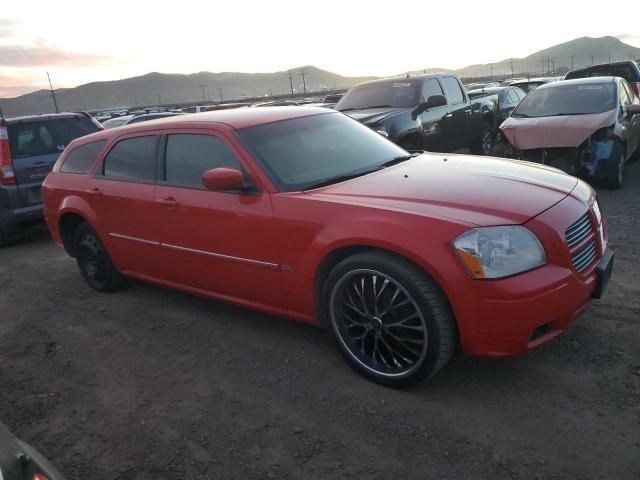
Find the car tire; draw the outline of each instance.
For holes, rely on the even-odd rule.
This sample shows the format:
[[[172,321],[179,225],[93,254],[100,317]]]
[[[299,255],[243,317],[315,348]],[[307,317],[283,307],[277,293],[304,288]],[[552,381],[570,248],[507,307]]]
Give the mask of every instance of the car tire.
[[[625,160],[625,149],[623,143],[616,143],[613,147],[611,156],[606,164],[605,171],[605,183],[608,188],[613,189],[618,189],[622,187],[624,175]]]
[[[118,289],[121,283],[122,277],[115,267],[107,251],[95,230],[87,223],[83,223],[78,226],[74,233],[74,250],[77,263],[83,277],[91,287],[100,292],[112,292]]]
[[[457,344],[457,331],[454,318],[448,302],[435,281],[409,261],[388,253],[372,251],[359,253],[344,260],[335,266],[330,273],[325,284],[323,299],[324,312],[340,351],[354,368],[365,377],[382,385],[399,388],[412,385],[432,377],[449,361]]]
[[[471,153],[478,155],[482,155],[486,156],[492,154],[494,147],[494,140],[490,122],[487,120],[483,120],[482,125],[482,129],[480,135],[474,140],[470,147]]]

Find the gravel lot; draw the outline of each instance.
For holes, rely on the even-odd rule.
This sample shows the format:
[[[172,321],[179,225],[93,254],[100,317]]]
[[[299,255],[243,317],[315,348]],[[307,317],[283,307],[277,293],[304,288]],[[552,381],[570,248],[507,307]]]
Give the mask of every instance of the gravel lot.
[[[38,448],[71,479],[441,479],[639,479],[640,470],[640,280],[637,274],[640,225],[640,161],[628,165],[626,184],[621,191],[601,191],[601,203],[609,224],[611,244],[617,255],[612,283],[604,299],[596,302],[571,330],[523,359],[485,360],[457,357],[432,381],[411,390],[393,391],[364,381],[346,364],[323,331],[232,306],[132,281],[124,291],[108,295],[93,292],[82,280],[74,262],[51,242],[43,225],[31,229],[23,242],[0,251],[0,417],[15,433]]]

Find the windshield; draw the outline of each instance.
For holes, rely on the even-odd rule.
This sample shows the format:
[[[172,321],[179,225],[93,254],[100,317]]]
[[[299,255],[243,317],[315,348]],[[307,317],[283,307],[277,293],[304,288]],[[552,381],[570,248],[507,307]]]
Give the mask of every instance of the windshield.
[[[517,117],[541,117],[567,115],[580,115],[606,112],[617,107],[614,84],[608,83],[563,85],[559,83],[551,87],[535,89],[525,97],[511,115]]]
[[[534,90],[539,86],[545,83],[546,82],[540,81],[530,81],[528,82],[522,82],[512,83],[511,86],[517,87],[521,89],[526,93],[529,93]]]
[[[359,85],[349,90],[339,102],[335,108],[340,111],[349,110],[357,110],[378,107],[383,107],[408,108],[417,105],[417,99],[419,91],[419,85],[418,81],[407,79],[396,80]]]
[[[381,165],[397,157],[406,156],[407,152],[365,126],[341,114],[328,113],[292,119],[240,130],[238,134],[242,141],[252,152],[275,185],[282,191],[298,191],[339,177],[363,174],[379,169]]]

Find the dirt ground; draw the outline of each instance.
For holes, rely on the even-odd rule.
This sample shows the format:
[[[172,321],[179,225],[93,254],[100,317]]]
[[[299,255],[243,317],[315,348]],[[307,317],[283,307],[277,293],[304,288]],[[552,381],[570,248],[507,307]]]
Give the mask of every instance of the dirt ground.
[[[31,230],[23,242],[0,251],[0,417],[15,433],[38,448],[71,479],[534,479],[640,479],[640,280],[638,276],[640,241],[640,161],[628,165],[626,184],[621,191],[599,191],[617,260],[610,288],[567,333],[522,359],[489,360],[458,357],[429,383],[410,390],[394,391],[366,382],[347,365],[323,331],[232,306],[132,281],[124,291],[108,295],[93,292],[82,280],[74,262],[52,243],[42,225]]]

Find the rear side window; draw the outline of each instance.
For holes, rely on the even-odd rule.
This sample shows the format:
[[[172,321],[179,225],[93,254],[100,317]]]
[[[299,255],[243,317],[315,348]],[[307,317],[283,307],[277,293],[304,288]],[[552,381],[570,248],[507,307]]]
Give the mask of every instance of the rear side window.
[[[595,66],[586,69],[570,72],[566,75],[565,79],[583,78],[601,76],[614,76],[623,78],[629,82],[635,82],[639,80],[639,74],[637,68],[630,62],[626,64],[610,64]]]
[[[452,104],[460,103],[464,101],[464,96],[461,88],[458,82],[455,77],[444,77],[442,80],[445,90]]]
[[[240,163],[226,145],[219,139],[210,135],[188,134],[175,134],[167,136],[165,172],[166,181],[170,184],[194,188],[203,188],[201,177],[204,172],[210,169],[224,167],[242,170]]]
[[[121,180],[145,182],[153,182],[155,179],[155,171],[158,136],[142,136],[122,140],[115,145],[106,156],[103,162],[101,174],[105,177],[113,179]]]
[[[18,158],[60,153],[73,139],[98,131],[98,127],[89,119],[83,116],[78,117],[43,119],[9,124],[8,129],[11,153],[13,158]]]
[[[88,173],[97,157],[104,147],[106,143],[106,140],[102,140],[85,144],[73,149],[66,157],[60,171],[64,173],[72,173],[83,174]]]

